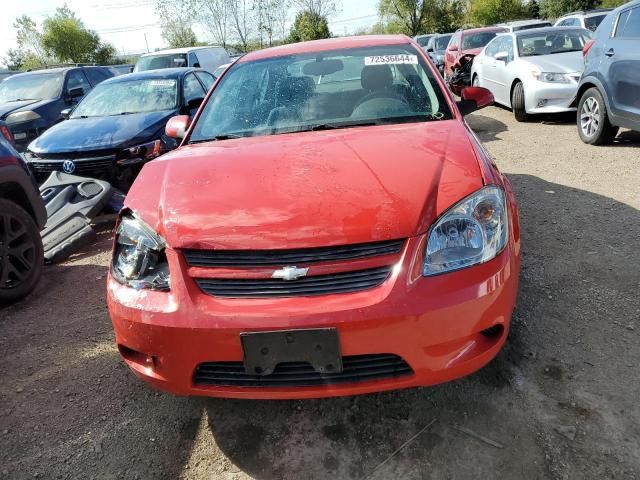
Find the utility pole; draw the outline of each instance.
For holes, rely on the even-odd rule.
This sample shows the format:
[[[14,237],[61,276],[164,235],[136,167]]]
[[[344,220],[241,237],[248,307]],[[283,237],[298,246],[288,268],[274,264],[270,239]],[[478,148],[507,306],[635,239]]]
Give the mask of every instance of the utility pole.
[[[143,32],[144,37],[146,46],[147,53],[149,53],[149,48],[147,39],[146,32]]]

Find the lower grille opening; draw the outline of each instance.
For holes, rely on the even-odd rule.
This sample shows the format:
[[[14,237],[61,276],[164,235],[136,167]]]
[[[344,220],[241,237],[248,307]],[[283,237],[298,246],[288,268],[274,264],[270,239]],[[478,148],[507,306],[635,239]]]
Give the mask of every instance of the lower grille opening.
[[[500,324],[498,324],[481,331],[482,334],[488,337],[493,337],[500,336],[504,330],[504,326]]]
[[[345,383],[356,383],[383,379],[396,378],[412,375],[413,371],[406,361],[394,354],[369,354],[342,357],[343,371],[339,373],[317,373],[308,362],[289,362],[278,364],[273,373],[267,376],[249,375],[245,373],[243,362],[209,362],[198,365],[194,375],[194,384],[202,386],[270,387],[296,387],[329,385]]]

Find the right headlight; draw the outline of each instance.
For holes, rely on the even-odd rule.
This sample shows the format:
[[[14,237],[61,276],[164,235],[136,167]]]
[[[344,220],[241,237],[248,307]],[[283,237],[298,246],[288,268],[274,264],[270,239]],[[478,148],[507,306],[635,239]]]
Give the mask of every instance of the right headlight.
[[[165,251],[166,244],[163,238],[155,232],[147,224],[132,216],[124,216],[117,229],[112,264],[112,276],[122,284],[137,289],[170,290],[170,276]]]
[[[504,191],[499,186],[491,185],[483,188],[456,204],[437,220],[429,232],[423,266],[423,275],[430,276],[461,269],[488,261],[497,256],[505,248],[508,237],[508,219]]]

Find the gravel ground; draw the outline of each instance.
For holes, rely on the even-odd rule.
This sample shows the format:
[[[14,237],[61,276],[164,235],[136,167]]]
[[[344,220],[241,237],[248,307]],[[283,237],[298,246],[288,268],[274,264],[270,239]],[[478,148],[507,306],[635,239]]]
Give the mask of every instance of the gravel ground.
[[[39,288],[28,299],[0,311],[0,478],[163,479],[314,479],[318,478],[417,479],[519,478],[530,479],[640,479],[640,421],[638,369],[640,362],[640,133],[622,132],[614,146],[599,148],[580,143],[571,116],[518,124],[508,110],[491,107],[469,117],[469,121],[513,183],[519,200],[523,239],[523,264],[519,302],[507,348],[488,366],[470,377],[441,386],[354,397],[305,401],[238,401],[177,397],[154,391],[132,376],[117,355],[105,303],[105,277],[109,257],[110,231],[104,230],[94,245],[65,263],[47,268]]]

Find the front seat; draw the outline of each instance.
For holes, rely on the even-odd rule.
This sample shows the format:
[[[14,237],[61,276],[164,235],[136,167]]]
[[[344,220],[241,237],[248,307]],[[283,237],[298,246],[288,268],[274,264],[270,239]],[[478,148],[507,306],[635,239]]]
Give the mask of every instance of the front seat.
[[[364,97],[359,101],[358,106],[366,102],[375,98],[392,98],[404,101],[404,97],[393,89],[393,74],[389,65],[370,65],[364,67],[361,73],[361,84],[366,93]]]

